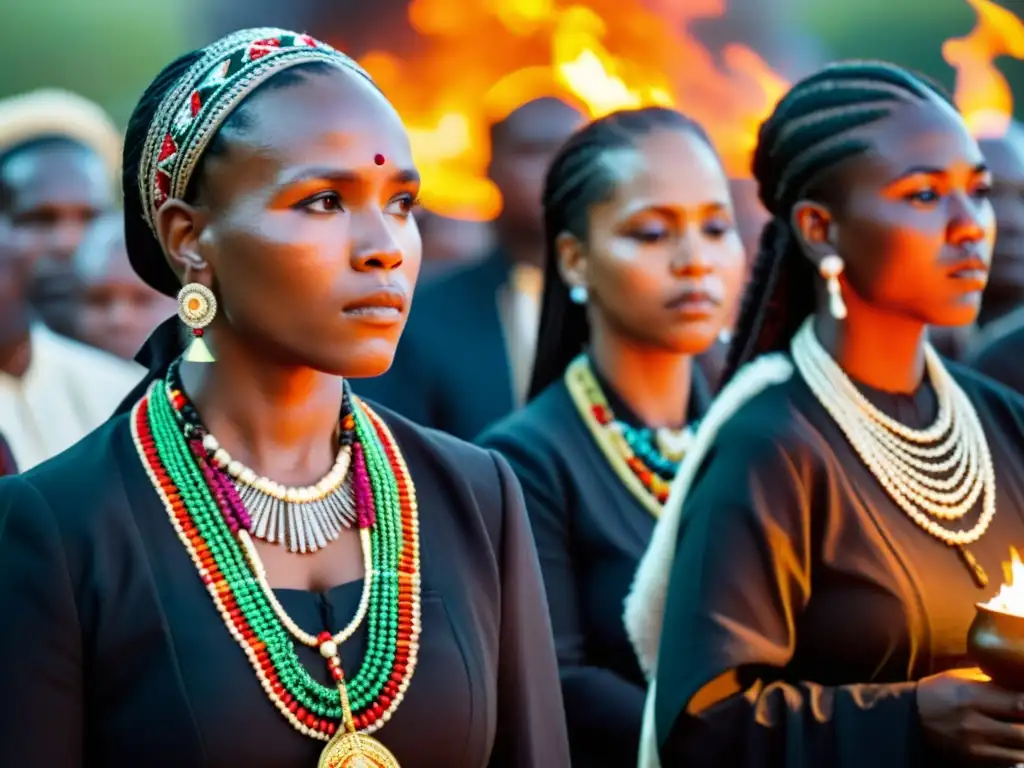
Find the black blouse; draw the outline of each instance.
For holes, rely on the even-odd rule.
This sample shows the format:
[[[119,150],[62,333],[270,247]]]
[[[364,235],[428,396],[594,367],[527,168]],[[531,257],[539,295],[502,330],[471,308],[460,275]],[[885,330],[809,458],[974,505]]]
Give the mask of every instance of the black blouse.
[[[478,442],[503,454],[520,480],[537,546],[552,616],[574,768],[633,768],[636,764],[646,685],[623,625],[623,603],[639,561],[649,542],[656,520],[617,477],[577,411],[565,383],[561,379],[520,410],[490,428]],[[643,424],[595,369],[595,375],[616,418],[636,427]],[[688,418],[697,419],[710,399],[703,379],[695,366]]]
[[[983,330],[964,361],[971,367],[1018,392],[1024,394],[1024,307],[996,321]]]
[[[66,768],[135,766],[289,768],[314,767],[324,744],[297,733],[272,706],[237,643],[230,637],[137,458],[126,415],[111,421],[65,453],[23,475],[0,481],[0,611],[6,617],[0,635],[0,765],[22,768]],[[406,696],[390,722],[375,734],[406,768],[466,767],[561,768],[570,764],[549,619],[534,547],[515,478],[501,458],[381,410],[407,460],[419,501],[423,594],[419,662]],[[285,609],[306,631],[339,631],[356,612],[362,580],[316,594],[293,590],[275,590]],[[357,669],[365,649],[365,624],[341,649],[344,667]],[[327,669],[314,648],[296,648],[310,673],[328,685]]]
[[[946,758],[927,753],[916,711],[916,680],[939,671],[972,665],[966,654],[966,635],[978,603],[997,593],[1011,545],[1024,546],[1024,402],[1013,393],[960,366],[949,363],[949,370],[973,403],[988,438],[996,473],[997,513],[985,536],[968,547],[990,575],[989,587],[979,590],[956,551],[919,528],[888,496],[796,371],[786,382],[771,386],[744,404],[717,434],[684,504],[660,642],[655,715],[663,767],[899,768],[944,765]],[[908,426],[921,428],[933,422],[937,401],[927,384],[915,394],[903,396],[861,389],[877,407]],[[955,526],[969,529],[980,514],[980,503]]]

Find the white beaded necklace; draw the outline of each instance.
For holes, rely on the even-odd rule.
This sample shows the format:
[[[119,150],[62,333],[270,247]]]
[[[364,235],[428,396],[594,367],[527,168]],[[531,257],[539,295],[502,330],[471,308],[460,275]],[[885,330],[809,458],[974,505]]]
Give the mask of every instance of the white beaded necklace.
[[[862,460],[896,504],[923,530],[958,551],[979,587],[987,586],[987,574],[966,546],[981,539],[995,515],[995,471],[985,435],[973,405],[942,364],[941,359],[930,345],[925,348],[926,368],[937,398],[939,411],[934,424],[920,431],[897,422],[871,405],[818,341],[813,329],[813,318],[806,320],[790,345],[795,365],[818,400],[830,414]],[[980,496],[983,511],[970,529],[950,530],[934,520],[958,521],[973,509]]]
[[[357,512],[353,486],[348,482],[351,459],[351,446],[342,446],[330,471],[315,485],[303,487],[288,487],[260,475],[231,457],[219,444],[214,436],[208,433],[203,437],[203,446],[214,464],[228,473],[252,519],[251,534],[257,538],[283,546],[293,553],[314,553],[339,537],[342,529],[349,528],[356,522]]]

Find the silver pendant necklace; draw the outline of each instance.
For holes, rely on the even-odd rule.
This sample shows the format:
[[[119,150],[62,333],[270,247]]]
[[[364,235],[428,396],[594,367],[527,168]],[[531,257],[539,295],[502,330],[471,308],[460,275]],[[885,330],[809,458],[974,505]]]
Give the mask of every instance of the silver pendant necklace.
[[[281,499],[244,484],[235,481],[235,486],[252,519],[251,534],[257,538],[272,543],[279,543],[293,553],[312,553],[326,546],[331,541],[337,540],[342,529],[352,527],[357,519],[355,495],[350,481],[346,480],[339,488],[320,499],[304,502],[295,502]]]
[[[169,368],[166,381],[168,396],[172,400],[185,399],[176,412],[187,440],[201,439],[203,449],[212,465],[227,475],[251,519],[249,532],[253,537],[282,546],[293,553],[314,553],[340,537],[342,529],[354,526],[358,518],[354,484],[349,471],[352,461],[355,426],[350,394],[346,384],[343,395],[341,416],[336,434],[339,449],[333,466],[316,484],[302,487],[288,487],[261,475],[233,458],[204,427],[194,407],[187,399],[176,361]]]
[[[203,438],[203,446],[214,464],[228,474],[252,520],[250,532],[255,538],[283,546],[291,552],[304,554],[315,552],[337,539],[343,529],[351,527],[357,520],[355,493],[349,473],[352,453],[350,444],[343,444],[330,471],[314,485],[302,487],[288,487],[260,475],[232,458],[219,444],[214,436],[208,433]]]

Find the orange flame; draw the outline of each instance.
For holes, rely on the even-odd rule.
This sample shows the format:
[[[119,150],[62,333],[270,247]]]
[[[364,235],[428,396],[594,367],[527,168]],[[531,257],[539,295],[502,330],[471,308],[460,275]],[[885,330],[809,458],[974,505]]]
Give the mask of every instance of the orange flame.
[[[1004,582],[1001,586],[999,593],[983,605],[987,608],[999,612],[1024,617],[1024,565],[1017,550],[1011,546],[1011,561],[1003,564]]]
[[[579,105],[591,119],[621,108],[651,105],[677,106],[704,125],[714,139],[731,177],[747,178],[758,126],[789,86],[750,48],[730,44],[722,53],[722,67],[685,29],[693,19],[721,16],[724,0],[695,0],[685,3],[668,0],[485,0],[471,4],[460,0],[411,0],[408,19],[424,40],[425,52],[402,61],[390,52],[373,51],[360,60],[388,95],[408,125],[414,153],[424,179],[423,204],[435,213],[487,221],[501,210],[500,194],[486,177],[489,152],[487,127],[527,101],[544,96],[557,96]]]
[[[943,57],[957,72],[954,97],[972,132],[979,137],[1000,137],[1008,130],[1013,111],[1013,98],[1009,83],[992,62],[1001,55],[1024,60],[1024,23],[1011,11],[1001,7],[990,0],[968,0],[979,16],[977,24],[967,36],[946,41],[942,48]]]

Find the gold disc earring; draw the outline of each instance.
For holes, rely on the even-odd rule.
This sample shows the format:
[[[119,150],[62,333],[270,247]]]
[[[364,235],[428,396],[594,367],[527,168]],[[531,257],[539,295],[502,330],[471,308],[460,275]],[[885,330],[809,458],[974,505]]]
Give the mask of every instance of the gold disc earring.
[[[197,283],[189,283],[180,290],[178,296],[178,316],[185,325],[192,329],[192,339],[183,356],[184,361],[209,363],[215,360],[208,346],[203,339],[205,329],[214,319],[217,309],[217,301],[212,291],[204,285]]]
[[[847,316],[847,308],[843,299],[839,277],[845,266],[843,259],[837,255],[830,255],[823,258],[819,266],[820,275],[825,279],[829,300],[829,312],[835,319],[842,320]]]

